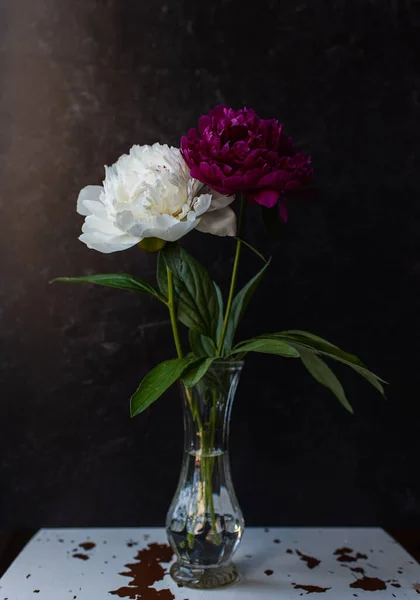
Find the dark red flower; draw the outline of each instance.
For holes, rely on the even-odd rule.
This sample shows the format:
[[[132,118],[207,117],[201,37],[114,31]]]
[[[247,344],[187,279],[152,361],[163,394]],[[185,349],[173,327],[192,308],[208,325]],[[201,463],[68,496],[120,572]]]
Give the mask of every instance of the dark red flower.
[[[287,214],[282,200],[286,196],[292,195],[304,185],[310,183],[313,175],[310,157],[295,151],[292,140],[283,133],[283,125],[274,119],[266,120],[262,119],[251,109],[234,110],[225,106],[217,106],[199,120],[198,131],[193,128],[181,140],[181,152],[190,170],[191,176],[219,192],[228,195],[241,192],[250,200],[267,207],[272,207],[280,201],[280,214],[284,220]]]

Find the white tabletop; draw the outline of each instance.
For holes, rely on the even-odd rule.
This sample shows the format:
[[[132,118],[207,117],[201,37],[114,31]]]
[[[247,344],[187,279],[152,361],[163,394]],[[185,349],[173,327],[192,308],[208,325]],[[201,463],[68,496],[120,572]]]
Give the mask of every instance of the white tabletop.
[[[215,591],[199,591],[178,587],[169,576],[168,568],[172,560],[163,529],[131,529],[42,529],[32,539],[13,563],[0,581],[0,600],[102,600],[114,597],[135,600],[245,600],[273,599],[280,600],[296,599],[309,594],[327,600],[342,600],[373,597],[379,600],[398,598],[420,599],[420,567],[409,554],[381,529],[247,528],[235,561],[242,576],[239,584]]]

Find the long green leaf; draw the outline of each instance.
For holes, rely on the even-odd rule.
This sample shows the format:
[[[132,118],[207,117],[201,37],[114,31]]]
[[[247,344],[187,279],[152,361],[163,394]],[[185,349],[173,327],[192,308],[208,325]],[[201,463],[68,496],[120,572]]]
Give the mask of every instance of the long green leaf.
[[[94,284],[109,287],[117,288],[132,291],[140,291],[145,292],[157,298],[162,301],[165,301],[160,294],[147,282],[137,277],[127,274],[97,274],[95,275],[76,277],[60,277],[55,279],[50,283],[83,283]]]
[[[159,289],[163,297],[166,299],[168,298],[168,287],[167,280],[166,263],[162,251],[159,251],[158,255],[157,266],[157,281]]]
[[[292,345],[299,351],[306,348],[324,356],[342,363],[351,368],[364,378],[378,391],[385,397],[385,392],[382,384],[387,382],[369,370],[357,356],[343,351],[339,348],[317,336],[303,332],[282,332],[275,334],[268,334],[264,337],[270,337],[276,339],[282,340]]]
[[[233,301],[224,344],[224,353],[229,352],[232,346],[237,327],[250,301],[271,261],[271,257],[260,271],[237,293]]]
[[[349,354],[337,346],[313,333],[309,333],[308,331],[301,331],[297,329],[287,331],[281,331],[279,335],[284,335],[302,343],[310,345],[314,348],[323,352],[330,352],[331,354],[360,366],[365,368],[365,366],[359,358],[353,354]]]
[[[174,284],[177,300],[177,316],[186,326],[199,332],[215,341],[219,322],[219,302],[216,289],[206,269],[182,248],[174,245],[168,244],[162,252],[167,265],[174,275]]]
[[[190,358],[179,358],[165,361],[159,364],[146,375],[133,395],[130,400],[130,407],[131,417],[138,415],[151,405],[156,400],[176,381],[181,377],[184,372],[196,359]]]
[[[346,410],[353,414],[353,409],[348,401],[343,388],[340,382],[336,376],[326,363],[313,352],[308,350],[300,349],[300,355],[302,362],[314,379],[331,390]]]
[[[361,367],[366,368],[360,359],[354,355],[344,351],[322,338],[304,331],[294,330],[289,331],[283,331],[275,335],[284,339],[301,343],[328,355],[330,355]]]
[[[280,355],[285,357],[298,358],[300,355],[296,348],[280,340],[274,339],[255,338],[239,344],[226,355],[229,356],[236,354],[240,354],[251,351],[255,352]]]
[[[215,357],[210,357],[208,358],[203,358],[188,367],[182,376],[182,381],[186,387],[192,387],[196,385],[208,371],[215,359]]]
[[[248,242],[241,238],[237,237],[234,238],[238,241],[239,241],[249,249],[253,252],[265,263],[269,262],[269,260],[268,262],[260,251],[259,251],[253,246]]]
[[[193,329],[189,329],[189,338],[191,350],[193,354],[197,357],[216,357],[216,347],[213,341],[209,338],[199,333]]]

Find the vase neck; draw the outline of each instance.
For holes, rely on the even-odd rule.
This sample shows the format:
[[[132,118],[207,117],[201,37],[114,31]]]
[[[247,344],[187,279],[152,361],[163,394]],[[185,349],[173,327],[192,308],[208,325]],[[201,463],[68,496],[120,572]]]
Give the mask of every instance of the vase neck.
[[[227,451],[229,436],[229,430],[231,409],[242,369],[242,362],[221,362],[215,364],[197,384],[190,388],[183,387],[184,415],[185,438],[184,447],[185,451],[191,454],[202,455],[215,455]]]

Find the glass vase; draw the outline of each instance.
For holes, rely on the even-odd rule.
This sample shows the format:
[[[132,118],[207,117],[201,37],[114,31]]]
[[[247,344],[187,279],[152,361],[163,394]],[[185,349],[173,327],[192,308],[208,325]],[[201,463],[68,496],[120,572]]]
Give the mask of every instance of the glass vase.
[[[242,369],[243,363],[235,361],[219,361],[214,363],[207,373],[195,386],[188,388],[182,385],[185,436],[182,468],[177,489],[167,515],[166,525],[168,538],[177,558],[171,569],[171,576],[178,583],[192,588],[209,589],[231,584],[238,580],[237,570],[231,559],[240,542],[244,527],[243,516],[234,491],[231,477],[228,448],[230,418],[232,405]]]

